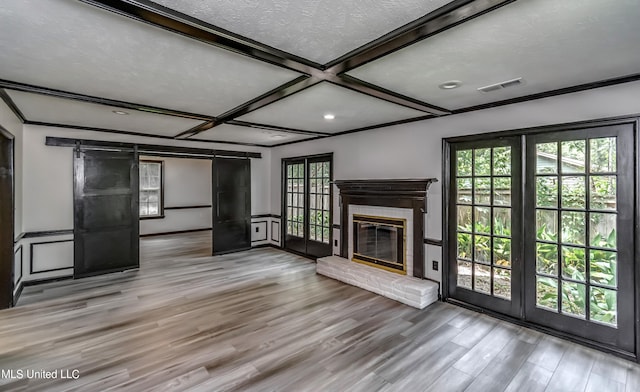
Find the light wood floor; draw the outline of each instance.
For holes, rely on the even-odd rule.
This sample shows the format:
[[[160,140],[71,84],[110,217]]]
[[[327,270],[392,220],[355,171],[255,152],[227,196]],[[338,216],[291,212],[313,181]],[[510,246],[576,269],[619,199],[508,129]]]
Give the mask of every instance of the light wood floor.
[[[194,391],[244,390],[267,391],[519,391],[640,391],[640,368],[633,363],[448,304],[437,303],[421,311],[316,274],[314,262],[273,249],[259,249],[218,257],[209,257],[208,233],[148,238],[143,240],[141,270],[26,288],[17,308],[0,312],[0,369],[79,370],[78,380],[0,380],[0,390],[155,391],[187,390]]]

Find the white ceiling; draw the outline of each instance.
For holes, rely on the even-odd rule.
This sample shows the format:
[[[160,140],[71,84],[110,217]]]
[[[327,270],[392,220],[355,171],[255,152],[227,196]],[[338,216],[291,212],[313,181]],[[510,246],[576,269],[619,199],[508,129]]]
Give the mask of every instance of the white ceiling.
[[[300,76],[301,74],[189,38],[74,0],[2,0],[0,7],[0,79],[139,104],[218,116]],[[443,108],[453,110],[627,75],[640,74],[640,0],[519,0],[352,70],[348,74],[372,84]],[[452,0],[181,0],[155,0],[154,2],[257,41],[319,63],[326,63],[446,4]],[[428,115],[423,112],[385,101],[325,81],[237,118],[248,122],[331,134]],[[200,123],[200,121],[130,110],[127,117],[111,113],[118,108],[41,95],[9,91],[10,96],[29,121],[174,136]],[[194,137],[198,139],[269,145],[304,140],[312,136],[228,125],[219,126]],[[488,93],[478,92],[476,88],[520,77],[525,81],[522,85]],[[437,86],[450,80],[461,80],[462,87],[444,91]],[[322,118],[326,112],[336,115],[334,121]]]
[[[353,91],[327,82],[322,82],[278,101],[272,104],[256,110],[238,118],[238,120],[257,123],[318,132],[334,133],[368,126],[376,124],[423,116],[427,115],[427,113],[412,109],[362,94]],[[329,121],[324,119],[324,115],[328,113],[335,115],[335,119]]]
[[[95,7],[71,0],[3,0],[0,9],[0,73],[0,78],[30,84],[101,97],[210,115],[219,115],[300,75],[294,72],[221,49]]]
[[[353,76],[382,87],[449,109],[455,109],[632,74],[640,72],[640,2],[636,0],[527,0],[517,1],[349,72]],[[525,81],[523,85],[487,93],[477,92],[477,88],[522,76]],[[460,80],[463,86],[453,90],[440,90],[437,85],[450,80]]]
[[[422,16],[427,14],[448,3],[450,0],[279,0],[258,1],[254,0],[181,0],[154,0],[154,2],[217,26],[276,48],[322,64],[329,62]]]
[[[249,127],[223,124],[193,136],[194,139],[199,139],[213,141],[224,141],[231,142],[252,143],[264,145],[272,145],[294,141],[299,141],[311,138],[313,136],[260,129]]]
[[[120,108],[32,93],[28,93],[11,90],[7,90],[8,94],[21,111],[25,117],[31,121],[98,128],[112,129],[124,131],[137,132],[151,135],[174,136],[181,131],[185,131],[202,123],[202,121]],[[125,111],[128,115],[118,115],[112,111]]]

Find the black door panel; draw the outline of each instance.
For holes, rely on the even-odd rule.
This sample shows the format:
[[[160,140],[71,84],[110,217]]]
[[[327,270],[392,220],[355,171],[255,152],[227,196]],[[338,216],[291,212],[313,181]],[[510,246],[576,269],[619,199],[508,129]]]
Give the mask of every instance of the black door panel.
[[[133,222],[135,218],[130,211],[132,200],[131,195],[97,196],[91,196],[85,195],[82,201],[83,205],[83,223],[86,228],[106,228],[118,226],[130,226]]]
[[[108,151],[77,151],[75,159],[75,171],[74,208],[75,212],[74,235],[74,277],[88,276],[139,267],[139,253],[138,168],[136,152]]]
[[[251,248],[250,228],[251,216],[251,194],[250,159],[214,158],[213,163],[213,200],[214,204],[213,213],[213,255]]]
[[[85,252],[84,263],[85,268],[92,270],[108,270],[125,269],[133,265],[137,265],[137,258],[131,252],[133,236],[131,228],[119,228],[113,231],[85,232],[82,236],[82,240],[85,244],[85,248],[92,250],[89,252]]]
[[[97,157],[89,157],[85,156],[84,169],[84,176],[85,180],[84,191],[99,190],[128,189],[131,183],[130,162],[125,159],[108,159],[103,156]]]
[[[10,134],[6,132],[0,127],[0,309],[7,308],[11,306],[13,302],[13,284],[14,254],[13,250],[14,238],[14,222],[13,209],[14,201],[13,178],[14,173],[13,164],[13,141]]]

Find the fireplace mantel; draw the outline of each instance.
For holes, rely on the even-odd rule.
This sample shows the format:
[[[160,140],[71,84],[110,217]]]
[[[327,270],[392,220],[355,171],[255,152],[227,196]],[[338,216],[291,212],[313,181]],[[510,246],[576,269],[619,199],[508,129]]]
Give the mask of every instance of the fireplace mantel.
[[[423,243],[424,235],[424,219],[423,215],[426,211],[427,191],[431,184],[438,180],[434,178],[427,178],[423,179],[383,179],[361,180],[338,180],[334,182],[340,191],[341,213],[341,254],[342,258],[348,258],[348,229],[349,205],[367,205],[372,206],[405,208],[413,210],[413,276],[424,279],[424,269]]]
[[[382,179],[360,180],[337,180],[335,183],[339,189],[341,196],[366,196],[370,195],[388,197],[420,198],[425,200],[428,189],[433,182],[437,182],[436,178],[428,178],[424,179]]]

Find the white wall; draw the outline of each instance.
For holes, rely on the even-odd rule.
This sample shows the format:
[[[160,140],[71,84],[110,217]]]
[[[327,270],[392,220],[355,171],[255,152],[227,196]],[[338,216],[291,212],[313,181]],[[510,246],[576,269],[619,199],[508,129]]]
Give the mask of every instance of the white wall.
[[[271,149],[262,149],[262,159],[251,159],[251,211],[252,215],[256,215],[267,214],[271,212],[271,189],[272,185],[271,176]]]
[[[141,219],[140,226],[140,235],[178,231],[211,228],[212,208],[166,209],[166,207],[212,206],[211,191],[211,160],[205,159],[170,158],[146,156],[140,156],[141,160],[146,159],[164,162],[164,197],[163,204],[165,208],[164,218],[156,219]]]
[[[640,82],[631,83],[534,101],[407,124],[273,148],[271,158],[271,212],[280,215],[281,158],[334,152],[334,180],[397,178],[436,178],[441,182],[442,170],[442,139],[455,136],[571,122],[640,113]],[[425,230],[426,238],[442,240],[442,185],[439,181],[430,188],[428,198],[428,211]],[[440,271],[436,272],[431,269],[431,260],[441,261],[441,248],[436,246],[425,246],[427,277],[440,281]],[[338,192],[334,187],[334,222],[339,223]]]

